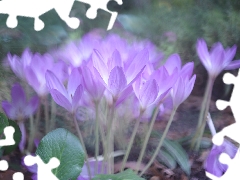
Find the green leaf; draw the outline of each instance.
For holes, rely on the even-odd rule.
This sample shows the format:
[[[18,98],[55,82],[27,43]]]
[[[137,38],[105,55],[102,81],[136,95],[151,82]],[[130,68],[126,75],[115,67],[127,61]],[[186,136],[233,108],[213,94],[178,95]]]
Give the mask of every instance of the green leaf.
[[[6,155],[10,153],[16,149],[21,140],[21,136],[22,137],[21,131],[17,123],[16,122],[12,120],[8,120],[9,126],[12,126],[15,130],[13,137],[15,142],[15,144],[14,145],[6,146],[2,147],[2,148],[4,151],[4,153],[2,154]]]
[[[161,149],[159,153],[158,152],[157,160],[165,165],[169,168],[171,169],[175,169],[177,165],[177,163],[174,157],[172,157],[169,153],[162,149]]]
[[[58,158],[60,162],[60,165],[56,168],[52,170],[53,174],[57,175],[56,176],[59,180],[63,180],[76,179],[80,174],[81,173],[84,162],[85,155],[81,144],[78,138],[74,135],[65,129],[61,128],[59,128],[53,131],[52,131],[45,136],[41,141],[36,151],[36,154],[40,156],[44,163],[48,163],[51,158],[54,157]]]
[[[0,113],[0,136],[3,132],[4,128],[8,126],[9,125],[8,118],[2,113]]]
[[[163,143],[163,146],[166,150],[167,151],[175,158],[177,162],[185,173],[188,175],[190,175],[191,168],[190,166],[189,159],[187,154],[180,144],[177,142],[171,141],[167,139],[165,139]]]
[[[124,171],[117,174],[103,175],[97,175],[91,180],[110,180],[108,179],[115,180],[144,180],[144,179],[136,175],[131,169],[128,169]]]

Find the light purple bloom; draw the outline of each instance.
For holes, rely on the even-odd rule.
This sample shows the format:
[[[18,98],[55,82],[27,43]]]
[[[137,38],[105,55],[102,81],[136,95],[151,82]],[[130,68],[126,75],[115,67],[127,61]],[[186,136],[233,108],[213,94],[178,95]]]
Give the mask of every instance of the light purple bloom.
[[[2,101],[2,107],[4,111],[9,118],[14,120],[27,118],[32,115],[34,114],[38,107],[39,100],[37,96],[32,97],[30,101],[27,101],[27,99],[24,91],[20,85],[18,84],[16,84],[12,87],[11,92],[11,102],[6,101]]]
[[[22,54],[21,58],[15,55],[12,56],[9,52],[7,56],[7,57],[9,64],[11,68],[17,77],[18,76],[20,78],[25,80],[26,76],[25,78],[25,69],[30,63],[33,55],[30,50],[29,48],[28,48],[24,50]]]
[[[81,77],[78,69],[76,68],[74,69],[73,69],[69,77],[67,88],[67,90],[64,86],[62,82],[58,79],[54,73],[48,70],[46,73],[46,79],[47,85],[54,100],[57,104],[63,107],[70,112],[74,112],[77,108],[79,104],[79,102],[83,93],[83,88],[81,84]]]
[[[164,65],[167,69],[170,74],[175,74],[179,77],[175,84],[174,85],[171,91],[172,103],[173,101],[173,107],[176,108],[184,101],[186,100],[192,91],[196,79],[196,75],[194,75],[192,76],[194,64],[191,62],[190,62],[186,64],[181,68],[181,60],[178,54],[174,54],[169,57],[165,65]],[[176,71],[177,68],[177,73]],[[172,68],[171,66],[172,64]]]
[[[144,69],[145,65],[148,61],[148,51],[144,50],[143,50],[136,55],[128,65],[129,66],[124,66],[123,62],[122,61],[121,56],[117,50],[115,50],[111,57],[108,58],[108,60],[104,59],[103,58],[100,53],[96,50],[93,54],[93,64],[96,69],[99,73],[101,77],[102,78],[99,78],[104,86],[111,92],[113,98],[116,100],[121,96],[125,98],[132,91],[131,86],[134,81],[138,78]]]
[[[63,72],[64,64],[60,62],[58,63],[54,63],[54,61],[52,57],[48,54],[41,55],[37,53],[33,55],[31,62],[25,69],[26,73],[26,77],[28,84],[39,94],[37,95],[43,96],[48,93],[48,90],[46,85],[45,74],[47,70],[52,70],[53,68],[56,73],[57,71],[58,78],[62,80],[64,78],[63,76]]]
[[[219,162],[219,158],[222,153],[225,153],[229,155],[231,157],[229,158],[234,158],[235,154],[236,155],[238,148],[233,144],[229,141],[225,140],[221,146],[219,146],[213,145],[213,146],[206,160],[205,161],[204,167],[206,171],[218,177],[222,176],[226,171],[228,167],[228,166]]]
[[[149,76],[147,80],[142,77],[137,79],[133,85],[133,88],[136,95],[139,100],[142,109],[145,109],[152,104],[157,104],[162,100],[165,98],[169,91],[170,90],[177,79],[177,78],[176,74],[170,75],[167,71],[164,66],[163,66],[156,70]]]
[[[94,67],[90,65],[90,67],[86,65],[82,65],[81,67],[81,71],[83,76],[83,80],[84,86],[86,90],[90,95],[93,100],[95,101],[99,101],[103,95],[103,94],[105,90],[105,86],[101,83],[99,79],[98,79],[100,75],[99,74],[95,68],[92,68]]]
[[[232,61],[235,55],[237,46],[236,48],[235,44],[232,48],[226,48],[226,50],[225,51],[221,43],[218,43],[220,42],[214,44],[209,52],[205,41],[202,39],[198,39],[197,44],[196,46],[198,55],[205,68],[207,69],[208,73],[211,77],[217,77],[220,72],[225,69],[226,70],[235,69],[240,67],[240,60],[238,60]]]
[[[30,101],[27,101],[27,99],[24,91],[20,85],[19,84],[15,84],[12,88],[11,92],[11,96],[12,98],[11,102],[6,101],[2,101],[2,108],[8,117],[9,118],[13,120],[19,120],[18,124],[20,128],[22,134],[22,138],[20,144],[19,142],[19,147],[22,152],[23,152],[26,141],[26,130],[23,121],[26,118],[33,115],[37,109],[39,104],[39,100],[37,96],[32,97]]]

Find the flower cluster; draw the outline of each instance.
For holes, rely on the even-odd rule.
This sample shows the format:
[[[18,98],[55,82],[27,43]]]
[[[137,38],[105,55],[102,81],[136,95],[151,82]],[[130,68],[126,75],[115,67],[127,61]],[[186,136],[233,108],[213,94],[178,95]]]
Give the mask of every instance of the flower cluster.
[[[103,38],[99,35],[95,33],[89,33],[83,37],[79,42],[71,42],[63,47],[42,55],[37,53],[32,53],[28,48],[24,51],[21,57],[9,54],[8,61],[14,73],[20,78],[27,82],[36,92],[40,97],[45,96],[50,93],[55,102],[73,114],[75,114],[78,107],[81,105],[94,109],[96,103],[100,103],[104,98],[108,104],[108,107],[112,107],[116,109],[114,115],[124,113],[120,107],[124,105],[124,102],[131,97],[133,109],[137,109],[137,112],[132,112],[132,120],[141,113],[158,108],[159,113],[163,103],[167,99],[171,100],[172,108],[176,110],[179,105],[189,96],[193,88],[196,77],[193,73],[194,64],[191,61],[183,66],[180,58],[178,54],[173,54],[167,59],[165,63],[162,63],[163,55],[151,42],[147,41],[131,43],[117,35],[111,34]],[[146,119],[150,119],[150,116],[146,115]]]

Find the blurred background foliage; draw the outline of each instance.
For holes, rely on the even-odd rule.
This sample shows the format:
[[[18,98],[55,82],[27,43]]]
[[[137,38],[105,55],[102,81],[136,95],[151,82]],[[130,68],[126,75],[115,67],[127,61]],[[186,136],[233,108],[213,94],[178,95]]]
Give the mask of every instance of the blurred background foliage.
[[[216,42],[220,41],[225,47],[236,44],[240,48],[240,1],[236,0],[221,1],[217,0],[127,0],[123,0],[123,5],[119,6],[115,1],[110,1],[108,5],[109,9],[119,12],[118,18],[113,29],[109,31],[121,34],[131,33],[140,39],[150,39],[165,53],[166,57],[173,53],[179,53],[183,61],[193,61],[200,63],[196,55],[195,45],[198,38],[202,37],[206,40],[209,46]],[[55,10],[49,11],[40,17],[45,23],[45,27],[41,32],[36,32],[33,28],[33,18],[18,17],[18,27],[14,29],[9,29],[6,24],[7,15],[0,14],[0,56],[2,60],[8,52],[20,55],[25,48],[29,47],[34,51],[43,53],[52,48],[57,47],[71,40],[80,38],[83,34],[88,32],[93,29],[97,28],[106,29],[111,15],[99,9],[97,18],[93,20],[88,19],[85,15],[89,5],[76,1],[71,12],[70,16],[78,17],[81,21],[81,24],[77,30],[70,29],[58,16]],[[239,59],[240,55],[239,50],[235,58]]]

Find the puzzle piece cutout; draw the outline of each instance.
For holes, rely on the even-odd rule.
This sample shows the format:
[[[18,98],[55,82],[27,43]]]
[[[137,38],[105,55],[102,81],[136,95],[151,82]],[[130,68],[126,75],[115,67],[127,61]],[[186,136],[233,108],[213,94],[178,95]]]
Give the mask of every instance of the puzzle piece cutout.
[[[29,155],[25,157],[24,160],[25,165],[30,166],[37,164],[38,168],[38,171],[37,176],[38,180],[44,180],[48,179],[55,180],[60,180],[52,173],[52,169],[56,168],[60,165],[60,161],[56,158],[55,157],[51,158],[47,164],[45,164],[39,156],[33,156]]]
[[[87,10],[86,15],[89,19],[94,19],[96,18],[98,9],[101,9],[111,14],[111,16],[107,29],[108,30],[112,29],[113,25],[117,18],[118,13],[116,12],[114,12],[110,11],[107,7],[107,3],[108,4],[110,0],[96,0],[98,1],[94,0],[77,0],[79,1],[90,5],[91,7]],[[114,0],[120,5],[124,4],[123,3],[122,0]]]
[[[0,145],[1,147],[5,146],[14,145],[15,143],[15,141],[13,137],[14,135],[15,130],[12,126],[8,126],[4,128],[4,132],[5,138],[6,139],[0,140]],[[7,170],[9,166],[7,161],[5,160],[0,160],[0,171],[5,171]],[[21,172],[17,172],[13,174],[13,180],[24,180],[24,177],[22,173]]]
[[[239,105],[240,96],[239,98],[240,86],[240,68],[236,77],[229,73],[226,73],[223,77],[223,79],[224,83],[229,84],[234,84],[234,88],[229,102],[221,100],[216,101],[216,105],[219,110],[223,110],[224,109],[228,106],[230,106],[236,122],[222,129],[219,133],[215,134],[212,140],[214,144],[219,146],[223,143],[224,139],[225,136],[230,138],[239,144],[240,144],[240,116]],[[210,173],[206,172],[206,176],[212,179],[213,180],[221,180],[236,179],[240,179],[240,173],[239,169],[240,165],[240,150],[239,148],[234,158],[232,160],[226,153],[222,153],[219,158],[220,163],[228,165],[228,168],[224,175],[220,177],[217,177]]]
[[[4,146],[8,146],[16,144],[15,143],[15,141],[13,137],[15,130],[12,126],[8,126],[6,127],[5,127],[4,131],[5,139],[1,140],[0,141],[0,147]]]
[[[228,165],[228,169],[225,173],[225,174],[220,177],[217,177],[207,172],[206,171],[206,176],[213,180],[224,180],[239,179],[240,175],[239,169],[240,165],[240,152],[238,149],[237,153],[233,159],[230,158],[226,153],[222,153],[219,158],[219,160],[222,164],[226,164]]]
[[[53,9],[55,9],[61,19],[66,22],[67,25],[73,29],[79,28],[80,23],[80,19],[73,17],[69,17],[71,10],[75,0],[2,0],[0,3],[0,14],[9,14],[9,16],[6,23],[8,27],[13,28],[17,27],[18,23],[17,16],[20,16],[34,18],[34,28],[37,32],[44,28],[44,22],[38,18],[40,16]],[[117,17],[118,13],[108,10],[107,5],[110,0],[77,0],[77,1],[85,3],[91,6],[86,13],[86,16],[91,19],[96,18],[98,9],[101,9],[111,14],[111,16],[107,30],[111,29]],[[123,3],[122,0],[114,0],[120,5]]]

